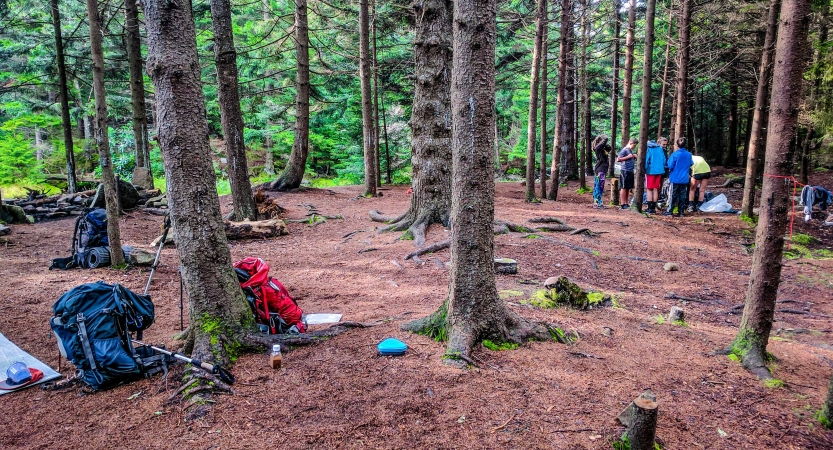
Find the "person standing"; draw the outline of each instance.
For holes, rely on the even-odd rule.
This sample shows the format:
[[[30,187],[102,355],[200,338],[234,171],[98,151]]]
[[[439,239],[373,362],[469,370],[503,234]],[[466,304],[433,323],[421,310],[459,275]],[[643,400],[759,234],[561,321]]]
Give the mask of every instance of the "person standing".
[[[680,137],[676,142],[677,150],[669,156],[667,163],[669,171],[669,179],[672,184],[671,194],[668,208],[662,215],[671,217],[676,206],[679,217],[682,217],[685,209],[687,197],[687,190],[689,186],[690,178],[689,173],[693,163],[691,153],[685,148],[686,144],[686,138]]]
[[[620,181],[620,202],[622,211],[630,207],[629,202],[631,192],[634,187],[634,179],[635,161],[637,157],[632,151],[639,141],[631,137],[628,143],[618,154],[617,161],[621,164]]]
[[[703,157],[699,156],[692,156],[692,165],[691,169],[692,175],[690,183],[689,196],[688,198],[689,202],[688,208],[685,210],[688,212],[693,212],[699,209],[703,202],[708,180],[711,176],[710,167]],[[699,193],[698,200],[695,202],[695,194],[698,187],[699,187]]]
[[[646,164],[645,168],[646,172],[646,185],[647,201],[648,207],[645,213],[652,214],[656,214],[656,208],[663,176],[665,173],[666,160],[664,148],[668,140],[659,136],[658,143],[652,140],[647,143]]]
[[[594,141],[593,147],[596,160],[594,167],[595,181],[593,193],[594,204],[594,208],[603,208],[603,197],[606,178],[606,174],[609,168],[609,160],[608,156],[611,148],[608,142],[608,137],[604,135],[598,135]]]

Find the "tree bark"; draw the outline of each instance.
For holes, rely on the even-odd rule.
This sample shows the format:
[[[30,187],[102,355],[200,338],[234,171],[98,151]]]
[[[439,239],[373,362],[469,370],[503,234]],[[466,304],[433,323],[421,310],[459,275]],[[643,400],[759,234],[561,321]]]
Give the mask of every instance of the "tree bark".
[[[580,173],[581,188],[587,189],[586,176],[593,174],[593,160],[591,114],[590,95],[590,91],[587,71],[588,51],[590,44],[590,37],[593,33],[592,26],[592,22],[589,16],[590,12],[587,0],[583,0],[582,11],[582,44],[581,67],[580,71],[581,75],[581,85],[582,107],[581,116],[582,128],[581,139],[582,155]]]
[[[376,22],[376,0],[372,0],[372,14],[371,18],[372,36],[371,38],[373,43],[372,52],[373,95],[373,116],[374,138],[374,155],[375,161],[376,183],[377,187],[381,187],[381,166],[380,143],[379,108],[378,70],[377,51],[377,38],[376,33],[377,29]]]
[[[189,3],[164,0],[142,0],[148,34],[148,51],[147,68],[155,88],[158,119],[158,137],[167,176],[167,193],[176,246],[188,299],[189,327],[186,349],[192,349],[192,358],[228,363],[239,346],[238,339],[241,333],[253,327],[252,316],[232,269],[232,263],[221,215],[211,154],[196,44],[195,25]]]
[[[376,162],[374,141],[375,129],[373,123],[371,81],[371,57],[369,43],[369,9],[368,0],[360,0],[359,22],[360,60],[360,75],[362,106],[363,132],[363,142],[365,177],[365,187],[364,196],[376,197]]]
[[[676,108],[674,132],[674,138],[686,137],[686,114],[688,106],[687,95],[688,67],[690,56],[690,37],[692,6],[693,0],[681,0],[681,18],[679,30],[679,38],[680,42],[678,52],[679,59],[676,83]]]
[[[238,89],[238,74],[236,58],[237,55],[233,38],[230,0],[211,0],[210,5],[214,34],[215,61],[218,81],[218,95],[224,139],[228,161],[227,167],[232,195],[233,206],[232,217],[237,220],[257,220],[257,207],[253,197],[249,175],[243,131],[244,127]]]
[[[626,146],[630,139],[632,89],[633,85],[633,73],[635,40],[636,14],[636,0],[629,0],[628,17],[628,26],[626,34],[625,64],[624,85],[622,113],[622,125],[621,147]]]
[[[738,125],[739,120],[738,115],[738,84],[739,82],[737,72],[736,65],[732,65],[729,83],[729,115],[728,146],[723,165],[728,168],[735,167],[738,161],[738,151],[737,147],[739,126]]]
[[[654,450],[658,410],[657,402],[645,398],[639,397],[633,401],[633,408],[627,432],[631,450]],[[655,0],[648,0],[653,3]]]
[[[579,167],[577,141],[577,70],[577,63],[575,49],[575,44],[576,36],[574,28],[570,28],[568,60],[567,81],[565,103],[566,110],[565,114],[566,120],[563,125],[566,138],[562,142],[562,153],[564,156],[563,172],[562,177],[568,180],[577,180]]]
[[[556,117],[556,124],[554,134],[554,154],[551,166],[551,186],[548,196],[549,200],[557,201],[560,179],[561,161],[564,147],[568,134],[566,130],[568,122],[572,121],[572,114],[567,106],[569,100],[568,96],[571,91],[568,87],[570,44],[572,32],[572,0],[561,0],[560,48],[559,57]]]
[[[609,161],[608,178],[613,179],[614,175],[615,162],[618,149],[616,147],[616,141],[618,125],[618,102],[620,55],[620,34],[621,26],[619,10],[620,8],[620,0],[613,0],[614,37],[613,68],[611,118],[611,133],[610,142],[613,149],[609,155]]]
[[[767,357],[766,349],[774,317],[777,294],[781,276],[784,236],[791,208],[790,204],[792,193],[789,184],[779,177],[791,177],[795,147],[792,143],[796,132],[798,109],[801,93],[802,75],[805,68],[807,31],[810,12],[809,0],[783,0],[776,47],[768,135],[765,159],[765,173],[772,176],[766,176],[763,181],[760,218],[756,230],[755,248],[744,310],[737,336],[730,349],[741,359],[745,367],[765,380],[772,377],[766,365]]]
[[[67,78],[62,35],[61,34],[61,21],[58,0],[50,0],[51,12],[54,30],[58,74],[58,78],[61,112],[62,127],[66,158],[67,183],[68,181],[67,189],[69,193],[74,193],[77,191],[76,172],[72,134],[72,128],[69,110],[69,104]]]
[[[106,210],[108,219],[107,230],[109,245],[111,249],[111,265],[118,267],[125,265],[123,252],[121,250],[121,243],[119,225],[119,206],[116,182],[111,160],[108,133],[108,113],[104,80],[104,61],[102,45],[102,35],[99,12],[96,0],[86,0],[89,23],[89,27],[96,115],[95,119],[96,125],[95,133],[99,156],[99,161],[102,171],[101,179],[105,193]]]
[[[814,55],[813,62],[813,66],[815,70],[812,76],[814,78],[810,93],[810,97],[807,103],[806,109],[815,111],[818,107],[817,102],[818,91],[822,80],[821,68],[819,67],[822,63],[824,45],[827,41],[828,31],[828,25],[827,18],[829,11],[829,4],[826,4],[822,9],[819,20],[819,28],[818,41]],[[815,141],[816,135],[815,124],[811,121],[802,145],[801,160],[800,183],[809,185],[809,175],[812,170],[812,163],[811,158],[813,147],[811,143]]]
[[[658,116],[658,124],[657,139],[662,138],[665,109],[665,102],[667,94],[668,77],[670,62],[671,38],[673,34],[673,27],[674,23],[673,18],[673,1],[672,4],[669,8],[669,18],[668,16],[669,29],[666,42],[665,58],[659,107]]]
[[[295,120],[295,132],[292,150],[287,165],[279,177],[270,185],[270,189],[285,190],[298,188],[301,184],[305,173],[309,149],[309,104],[310,84],[309,61],[309,43],[307,9],[307,0],[295,0],[295,31],[296,37],[295,42],[297,71],[296,79]]]
[[[401,216],[389,219],[391,225],[385,230],[406,231],[419,248],[424,243],[426,230],[431,224],[438,223],[448,227],[451,202],[451,130],[452,124],[450,96],[452,57],[452,2],[448,0],[419,0],[412,3],[416,20],[414,47],[414,96],[410,124],[412,132],[412,195],[409,210]]]
[[[833,428],[833,376],[832,374],[830,380],[828,384],[828,390],[825,402],[822,407],[821,412],[822,417],[826,420],[826,428],[830,429]]]
[[[768,13],[766,33],[762,52],[755,103],[747,154],[746,172],[741,212],[743,216],[753,217],[754,213],[756,182],[763,136],[765,135],[764,124],[766,120],[765,113],[768,105],[769,93],[769,84],[773,68],[772,61],[780,11],[780,0],[771,0]]]
[[[453,121],[452,141],[453,165],[451,268],[448,298],[438,311],[428,317],[403,325],[404,329],[438,337],[447,336],[446,363],[467,361],[474,345],[486,338],[502,342],[519,342],[531,338],[548,339],[549,335],[546,329],[531,324],[513,313],[498,296],[495,282],[493,250],[494,191],[493,160],[495,117],[495,80],[496,0],[456,0],[454,4],[454,35],[451,98]]]
[[[547,0],[538,0],[536,19],[536,27],[532,57],[528,114],[527,147],[526,170],[526,202],[532,202],[537,201],[535,193],[535,167],[537,127],[537,123],[539,80],[540,69],[542,57],[542,49],[546,23],[545,14],[546,16]]]
[[[541,57],[541,122],[539,149],[540,155],[539,171],[540,185],[540,199],[547,199],[547,183],[546,162],[548,151],[547,133],[548,83],[548,30],[549,26],[548,15],[548,8],[545,6],[543,14],[543,31]]]
[[[645,191],[645,168],[649,135],[651,104],[651,89],[653,57],[655,14],[656,0],[647,0],[646,3],[644,55],[643,64],[642,93],[639,139],[639,150],[637,154],[635,173],[634,207],[638,212],[642,212],[643,200],[643,195]]]
[[[132,114],[133,115],[132,126],[134,139],[135,159],[135,167],[147,170],[134,172],[133,183],[148,189],[154,189],[150,161],[145,157],[149,154],[148,143],[146,139],[148,124],[146,114],[145,92],[143,74],[143,61],[141,53],[141,46],[138,13],[138,9],[135,0],[124,0],[125,12],[125,36],[128,60]]]

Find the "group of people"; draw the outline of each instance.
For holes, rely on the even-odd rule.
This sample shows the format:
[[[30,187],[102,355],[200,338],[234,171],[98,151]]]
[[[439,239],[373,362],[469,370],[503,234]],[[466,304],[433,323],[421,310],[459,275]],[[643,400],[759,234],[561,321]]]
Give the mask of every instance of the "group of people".
[[[670,156],[666,157],[667,138],[660,137],[655,141],[648,141],[645,164],[647,205],[646,214],[656,214],[659,200],[663,177],[667,175],[670,183],[670,190],[668,194],[667,209],[661,213],[668,216],[676,214],[682,218],[684,211],[693,212],[703,203],[708,180],[711,176],[710,166],[702,157],[693,155],[686,149],[686,138],[682,137],[676,140],[676,149]],[[635,181],[634,176],[637,155],[634,150],[639,141],[632,137],[626,146],[619,151],[616,158],[620,180],[619,200],[622,209],[628,209]],[[593,147],[597,161],[594,167],[595,183],[593,194],[595,208],[603,208],[603,197],[606,173],[610,169],[608,156],[611,149],[606,136],[602,135],[595,139]]]

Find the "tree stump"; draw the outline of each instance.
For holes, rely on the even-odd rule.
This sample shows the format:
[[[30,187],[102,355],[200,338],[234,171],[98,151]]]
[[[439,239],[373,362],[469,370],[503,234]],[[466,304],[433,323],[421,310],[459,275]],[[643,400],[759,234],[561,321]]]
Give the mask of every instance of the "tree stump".
[[[646,398],[640,397],[633,401],[633,408],[631,412],[630,424],[627,430],[627,435],[631,450],[654,450],[658,410],[658,406],[656,402]]]
[[[494,267],[495,273],[502,274],[516,274],[518,271],[518,266],[517,261],[507,258],[494,258]]]
[[[289,234],[285,222],[278,219],[271,219],[260,221],[246,221],[238,222],[224,221],[225,233],[229,240],[241,239],[264,238],[276,237]]]
[[[619,206],[619,181],[618,177],[614,177],[611,181],[610,186],[610,204],[614,206]]]
[[[684,322],[685,318],[685,313],[683,309],[676,306],[672,306],[669,313],[668,318],[668,322],[673,323],[680,322]]]

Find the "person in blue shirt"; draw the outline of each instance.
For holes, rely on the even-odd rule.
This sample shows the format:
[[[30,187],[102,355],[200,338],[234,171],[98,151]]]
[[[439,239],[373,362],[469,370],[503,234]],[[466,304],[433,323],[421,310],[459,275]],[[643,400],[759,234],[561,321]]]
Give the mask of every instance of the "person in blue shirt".
[[[690,182],[690,169],[693,164],[692,154],[685,148],[686,144],[686,138],[681,137],[676,140],[677,150],[668,157],[667,166],[669,170],[669,180],[672,184],[671,194],[668,209],[662,214],[665,216],[672,216],[675,207],[677,208],[678,216],[682,217],[686,206],[687,200],[688,189]]]
[[[645,186],[647,195],[647,201],[648,207],[645,213],[652,214],[656,214],[656,209],[662,177],[665,173],[666,159],[664,147],[667,142],[667,138],[659,137],[658,143],[652,140],[647,143],[646,164],[645,163],[646,182]]]

